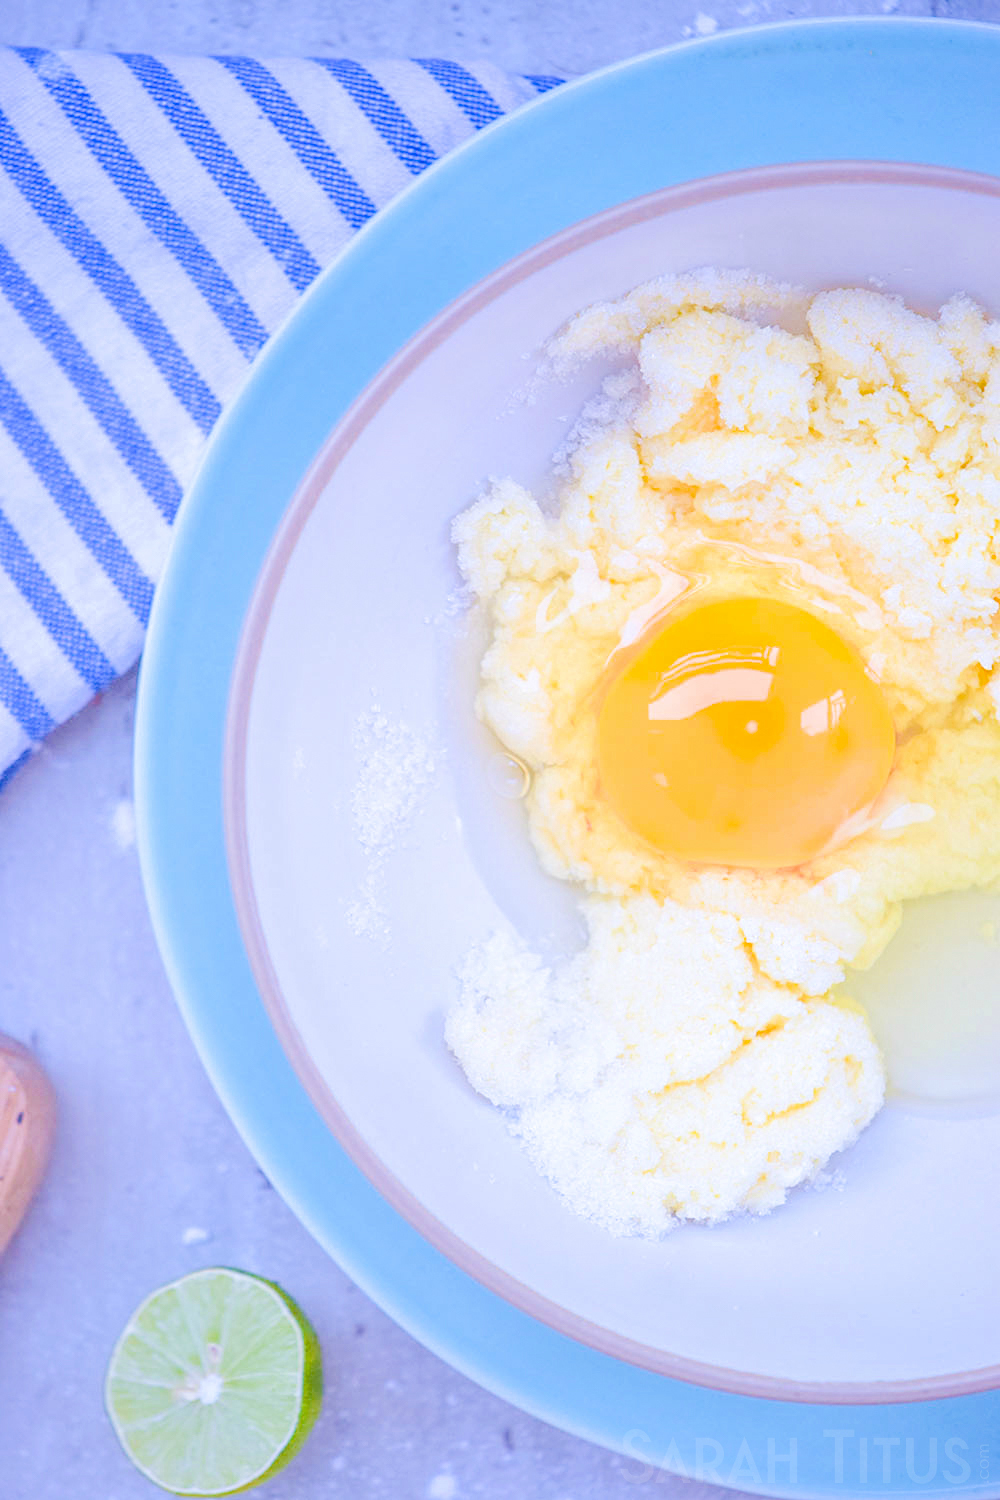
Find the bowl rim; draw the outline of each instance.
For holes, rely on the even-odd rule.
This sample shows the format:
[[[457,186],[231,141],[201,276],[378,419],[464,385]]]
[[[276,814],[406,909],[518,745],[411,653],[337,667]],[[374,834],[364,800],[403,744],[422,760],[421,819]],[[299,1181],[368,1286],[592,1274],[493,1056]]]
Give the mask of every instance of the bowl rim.
[[[258,993],[284,1053],[322,1119],[344,1151],[391,1207],[450,1261],[489,1290],[557,1332],[601,1353],[664,1376],[730,1394],[809,1404],[878,1405],[972,1395],[1000,1388],[1000,1363],[972,1370],[903,1380],[857,1381],[807,1381],[730,1369],[646,1345],[567,1310],[491,1262],[431,1213],[380,1159],[342,1109],[311,1057],[290,1012],[271,958],[254,890],[248,840],[246,763],[252,695],[271,612],[296,545],[333,472],[370,421],[414,368],[460,325],[507,288],[583,245],[669,212],[745,193],[811,185],[857,183],[932,187],[1000,199],[1000,177],[934,164],[866,160],[832,160],[773,164],[721,173],[666,187],[612,206],[562,229],[509,260],[454,299],[407,340],[355,398],[335,424],[290,499],[260,567],[240,632],[226,704],[222,775],[222,817],[227,866],[236,917]]]

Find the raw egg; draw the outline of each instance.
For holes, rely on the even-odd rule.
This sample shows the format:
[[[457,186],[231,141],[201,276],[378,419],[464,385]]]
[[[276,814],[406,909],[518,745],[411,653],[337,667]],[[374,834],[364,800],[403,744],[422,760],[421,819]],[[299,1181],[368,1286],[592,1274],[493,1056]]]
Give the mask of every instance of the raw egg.
[[[598,757],[602,793],[628,827],[660,850],[690,861],[776,869],[802,864],[834,842],[843,826],[875,801],[888,780],[895,751],[895,729],[884,695],[855,648],[824,621],[797,605],[761,597],[735,597],[705,602],[671,614],[651,629],[611,676],[599,708]]]

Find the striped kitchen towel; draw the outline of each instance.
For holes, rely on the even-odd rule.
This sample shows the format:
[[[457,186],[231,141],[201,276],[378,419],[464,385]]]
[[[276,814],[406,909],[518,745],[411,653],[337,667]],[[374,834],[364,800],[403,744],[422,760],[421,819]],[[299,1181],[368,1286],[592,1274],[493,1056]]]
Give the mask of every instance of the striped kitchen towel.
[[[44,737],[137,660],[176,510],[212,427],[260,349],[301,293],[358,228],[414,176],[467,136],[563,80],[438,59],[365,63],[335,58],[162,57],[0,48],[0,784]]]

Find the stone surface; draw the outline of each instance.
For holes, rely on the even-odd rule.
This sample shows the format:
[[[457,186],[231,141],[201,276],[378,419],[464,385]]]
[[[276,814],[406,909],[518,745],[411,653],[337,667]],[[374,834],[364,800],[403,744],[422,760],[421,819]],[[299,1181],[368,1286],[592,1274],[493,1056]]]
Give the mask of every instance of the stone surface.
[[[21,44],[179,52],[219,51],[279,54],[342,54],[356,57],[440,55],[461,58],[486,58],[510,69],[578,73],[688,37],[719,29],[819,15],[896,14],[999,19],[997,0],[815,0],[623,0],[438,0],[430,5],[407,0],[247,0],[1,0],[0,41]]]

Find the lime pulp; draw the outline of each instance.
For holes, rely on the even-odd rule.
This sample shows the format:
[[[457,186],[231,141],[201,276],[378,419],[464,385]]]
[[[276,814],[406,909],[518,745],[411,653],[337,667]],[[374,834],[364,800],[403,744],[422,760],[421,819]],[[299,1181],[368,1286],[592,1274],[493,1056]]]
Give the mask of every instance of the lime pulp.
[[[147,1478],[176,1495],[207,1496],[229,1495],[273,1476],[297,1453],[317,1417],[322,1395],[321,1356],[315,1334],[296,1304],[276,1285],[252,1274],[223,1267],[193,1272],[153,1292],[134,1312],[112,1352],[104,1392],[110,1419],[127,1454]]]

